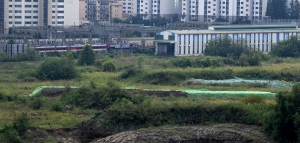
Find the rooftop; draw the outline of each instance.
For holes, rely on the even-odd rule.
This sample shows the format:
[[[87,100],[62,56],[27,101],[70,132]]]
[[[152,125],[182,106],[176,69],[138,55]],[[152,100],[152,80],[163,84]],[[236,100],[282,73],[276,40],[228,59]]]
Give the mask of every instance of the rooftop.
[[[203,33],[207,34],[212,33],[219,34],[238,33],[245,33],[270,32],[274,33],[279,32],[300,32],[300,30],[297,25],[244,25],[242,26],[233,25],[229,26],[212,26],[207,30],[199,30],[195,29],[191,30],[169,30],[167,31],[176,34],[199,34]]]
[[[272,29],[281,29],[279,30],[286,29],[298,29],[298,25],[231,25],[229,26],[211,26],[207,29],[212,30],[247,30],[252,29],[250,30],[255,29],[265,30]]]

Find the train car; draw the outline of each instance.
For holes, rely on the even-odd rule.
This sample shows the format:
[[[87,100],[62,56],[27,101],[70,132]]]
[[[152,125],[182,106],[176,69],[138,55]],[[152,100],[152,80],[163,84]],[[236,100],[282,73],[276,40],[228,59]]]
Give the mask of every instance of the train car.
[[[36,47],[36,50],[39,52],[63,52],[67,51],[67,46],[42,46],[40,47]]]
[[[72,51],[76,51],[83,50],[84,46],[85,45],[73,45],[71,46],[46,46],[36,47],[36,50],[39,52],[61,52]],[[91,45],[92,49],[95,51],[103,51],[107,50],[107,45],[105,44],[94,44],[96,45]]]
[[[130,43],[120,43],[118,44],[114,44],[110,46],[110,48],[117,49],[128,49],[134,47],[134,44]]]
[[[93,50],[96,51],[102,51],[107,50],[107,44],[98,44],[100,45],[96,44],[98,45],[92,45]]]

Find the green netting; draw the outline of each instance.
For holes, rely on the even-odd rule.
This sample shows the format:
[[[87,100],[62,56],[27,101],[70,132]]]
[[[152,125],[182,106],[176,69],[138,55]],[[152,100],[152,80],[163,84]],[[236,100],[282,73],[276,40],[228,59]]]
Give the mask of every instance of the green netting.
[[[210,91],[206,89],[202,89],[200,90],[175,90],[178,91],[186,92],[187,93],[189,97],[203,98],[243,98],[250,95],[259,95],[265,98],[274,98],[276,95],[276,93],[269,92],[255,91]],[[172,91],[170,90],[163,90],[149,89],[145,89],[143,90],[158,91]],[[131,87],[126,87],[126,89],[137,89],[139,88]]]
[[[249,95],[258,95],[262,96],[266,98],[272,98],[276,96],[276,93],[269,92],[253,91],[211,91],[204,89],[202,90],[180,90],[187,93],[188,93],[189,97],[206,97],[213,98],[211,97],[222,98],[241,98],[245,97]]]
[[[46,88],[49,89],[53,88],[52,89],[62,88],[66,88],[66,86],[40,86],[34,90],[29,96],[35,96],[41,94],[41,91]],[[74,86],[70,86],[67,88],[78,88],[80,87]]]
[[[198,84],[211,85],[217,84],[220,85],[249,85],[253,84],[260,85],[266,85],[267,87],[278,88],[290,88],[294,86],[296,84],[285,82],[286,81],[274,80],[264,80],[254,79],[256,80],[250,79],[246,79],[235,77],[234,79],[218,80],[213,80],[195,79],[190,79],[189,82]]]

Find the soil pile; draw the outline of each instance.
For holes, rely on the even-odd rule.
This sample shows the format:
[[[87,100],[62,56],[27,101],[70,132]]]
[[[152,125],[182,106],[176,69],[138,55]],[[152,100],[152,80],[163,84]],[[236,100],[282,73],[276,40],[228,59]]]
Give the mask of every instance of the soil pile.
[[[259,143],[263,142],[266,143],[277,143],[266,135],[264,134],[260,128],[256,126],[252,126],[237,124],[218,124],[220,125],[206,126],[180,126],[160,128],[143,131],[132,131],[119,133],[108,137],[97,140],[91,143],[146,143],[150,142],[163,143],[196,143],[194,142],[209,143]]]
[[[45,130],[38,128],[34,128],[34,127],[27,129],[22,138],[23,139],[28,142],[42,143],[46,141],[47,140],[53,140],[59,143],[88,143],[98,138],[101,138],[106,137],[110,134],[103,133],[95,127],[93,126],[88,125],[84,125],[77,128],[71,129],[55,129]]]
[[[152,97],[168,97],[172,96],[177,97],[188,97],[188,94],[184,92],[180,91],[159,91],[143,90],[131,89],[127,89],[127,91],[131,92],[137,94],[135,93],[146,95]]]
[[[69,88],[71,89],[61,88],[44,88],[41,92],[41,93],[43,96],[47,96],[52,97],[61,95],[66,93],[72,90],[75,90],[73,89]]]

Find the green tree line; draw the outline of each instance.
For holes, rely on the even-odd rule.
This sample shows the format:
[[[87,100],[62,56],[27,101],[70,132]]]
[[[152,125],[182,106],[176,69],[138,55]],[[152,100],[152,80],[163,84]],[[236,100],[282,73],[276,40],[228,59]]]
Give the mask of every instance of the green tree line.
[[[290,3],[286,0],[268,0],[267,7],[266,16],[270,16],[272,20],[273,19],[299,19],[300,17],[300,5],[299,0],[291,0]],[[288,6],[289,5],[289,8]]]

